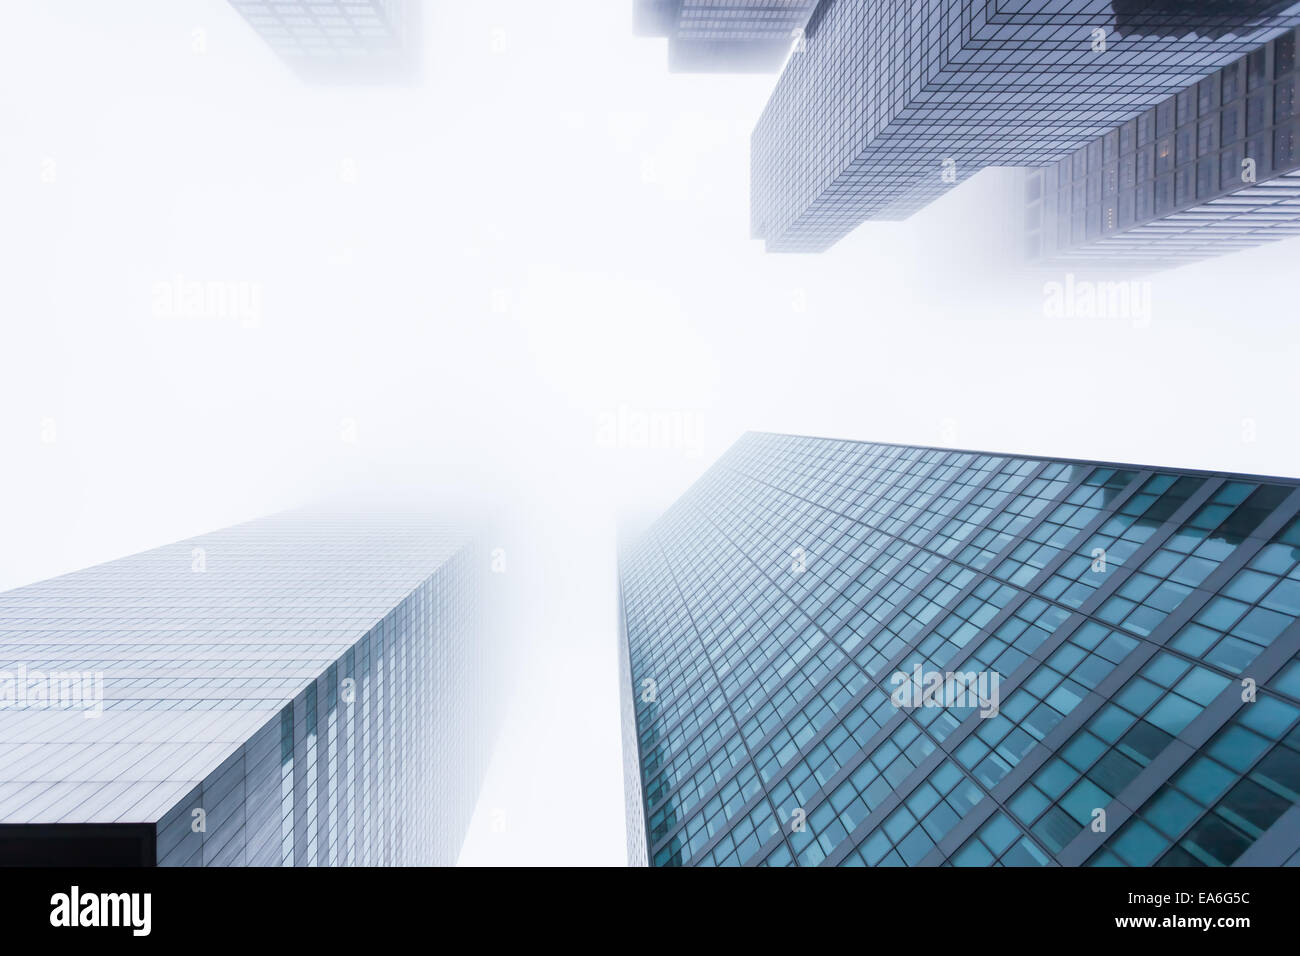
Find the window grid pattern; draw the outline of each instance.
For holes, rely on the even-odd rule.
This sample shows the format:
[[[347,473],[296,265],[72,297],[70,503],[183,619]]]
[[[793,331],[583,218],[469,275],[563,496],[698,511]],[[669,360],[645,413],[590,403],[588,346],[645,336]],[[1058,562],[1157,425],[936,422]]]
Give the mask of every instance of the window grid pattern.
[[[1171,647],[1231,674],[1241,674],[1285,629],[1300,613],[1300,519],[1290,523],[1274,536],[1246,566],[1235,574],[1214,598],[1168,642]]]
[[[667,37],[669,65],[673,72],[771,72],[780,67],[816,4],[816,0],[634,0],[634,18],[639,35]]]
[[[422,53],[420,0],[229,0],[232,6],[258,34],[301,77],[312,82],[404,82],[418,75]]]
[[[1091,859],[1088,865],[1230,866],[1300,799],[1300,706],[1266,694],[1246,706],[1138,810]]]
[[[1105,808],[1230,683],[1228,678],[1163,651],[1146,665],[1018,791],[1008,804],[1013,815],[1053,852],[1060,852],[1084,827],[1091,825],[1096,810]]]
[[[330,865],[455,863],[486,763],[490,714],[480,616],[477,548],[466,534],[415,515],[354,515],[295,511],[245,524],[0,594],[0,671],[103,671],[103,713],[91,720],[80,710],[20,708],[6,713],[0,725],[0,824],[152,824],[158,865]]]
[[[1114,550],[1104,593],[1114,596],[1137,570],[1124,560],[1146,542],[1160,543],[1140,565],[1147,574],[1161,554],[1221,562],[1242,546],[1248,549],[1233,592],[1287,616],[1297,556],[1291,523],[1269,543],[1250,534],[1278,508],[1293,508],[1293,482],[1146,470],[1138,487],[1139,469],[784,436],[748,434],[620,560],[632,687],[652,681],[656,697],[635,701],[640,749],[630,755],[645,782],[650,860],[657,865],[756,864],[803,865],[933,861],[1050,862],[1064,844],[1059,815],[1077,809],[1084,785],[1115,788],[1126,764],[1153,749],[1230,677],[1225,668],[1172,645],[1143,667],[1070,738],[1067,751],[1034,761],[1032,771],[1003,801],[990,793],[1085,700],[1136,650],[1152,633],[1114,625],[1029,588],[1057,563],[1065,573],[1094,540]],[[899,708],[890,698],[890,673],[919,664],[924,669],[996,670],[1005,683],[997,715],[983,718],[970,706]],[[1019,835],[963,839],[959,861],[944,838],[982,801],[982,829],[1001,819]],[[1173,518],[1209,480],[1213,493],[1182,522]],[[978,521],[963,521],[966,506],[989,509]],[[941,746],[951,755],[921,774]],[[1192,601],[1214,600],[1204,589],[1206,573]],[[987,554],[979,568],[961,561]]]
[[[921,0],[904,8],[886,0],[822,3],[809,19],[803,51],[791,55],[751,138],[751,229],[771,252],[821,252],[868,219],[902,220],[986,166],[1042,167],[1053,163],[1255,49],[1300,20],[1292,4],[1264,9],[1246,3],[1215,11],[1162,16],[1160,10],[1117,17],[1110,0],[1024,0],[1013,5],[999,0]],[[1105,52],[1093,50],[1095,29],[1105,30]]]
[[[1034,261],[1053,264],[1090,264],[1146,269],[1189,262],[1300,234],[1300,119],[1297,111],[1296,32],[1291,30],[1080,148],[1054,165],[1026,174],[1027,254]]]

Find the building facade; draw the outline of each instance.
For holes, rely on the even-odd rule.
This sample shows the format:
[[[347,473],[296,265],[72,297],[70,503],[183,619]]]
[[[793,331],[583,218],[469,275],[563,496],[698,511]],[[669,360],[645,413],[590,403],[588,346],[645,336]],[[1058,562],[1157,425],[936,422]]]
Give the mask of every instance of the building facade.
[[[636,743],[624,756],[641,785],[645,854],[651,865],[1296,865],[1300,863],[1300,486],[1296,480],[749,433],[620,558],[628,665],[623,690],[634,709]]]
[[[231,4],[273,50],[299,77],[314,84],[410,84],[421,80],[423,51],[422,14],[420,0],[230,0]]]
[[[269,865],[394,865],[455,863],[486,764],[492,720],[479,601],[479,557],[469,536],[419,516],[288,512],[0,594],[0,864]]]
[[[779,69],[792,49],[801,43],[801,32],[817,0],[634,0],[634,28],[637,35],[668,38],[669,69],[673,72],[772,72]]]
[[[1027,254],[1030,262],[1154,270],[1300,235],[1300,118],[1297,112],[1296,33],[1293,29],[1051,165],[1026,174]]]
[[[1163,9],[1190,5],[1129,4],[1118,11],[1100,0],[1033,0],[1013,5],[996,0],[929,0],[906,7],[878,0],[821,0],[808,21],[802,53],[792,55],[752,136],[752,234],[774,252],[822,252],[867,219],[901,220],[987,166],[1039,167],[1048,165],[1259,47],[1284,29],[1300,24],[1300,4],[1232,4],[1190,13]]]

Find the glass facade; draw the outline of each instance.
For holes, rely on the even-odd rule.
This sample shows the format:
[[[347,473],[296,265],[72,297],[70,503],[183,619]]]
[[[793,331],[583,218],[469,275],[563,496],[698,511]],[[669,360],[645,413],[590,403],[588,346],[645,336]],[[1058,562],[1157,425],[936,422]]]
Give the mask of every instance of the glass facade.
[[[423,51],[421,5],[419,0],[228,0],[240,14],[290,67],[306,80],[316,83],[412,83],[420,78]]]
[[[640,784],[642,804],[628,831],[652,865],[1300,865],[1300,480],[749,433],[620,558],[627,661],[622,690],[636,718],[625,760]]]
[[[674,72],[770,72],[779,69],[794,45],[817,0],[634,0],[634,28],[638,35],[668,37],[669,68]]]
[[[627,854],[629,866],[640,867],[648,865],[647,847],[644,823],[644,802],[639,769],[635,761],[624,759],[625,817],[627,823]],[[622,749],[625,755],[636,752],[637,742],[637,727],[635,693],[631,683],[630,662],[624,617],[620,613],[621,629],[618,650]]]
[[[107,842],[134,841],[129,856],[160,865],[394,865],[455,863],[486,764],[491,715],[479,607],[479,557],[468,535],[419,516],[287,512],[0,594],[0,862],[89,862],[101,858]],[[54,675],[93,675],[99,689],[81,699],[52,692]]]
[[[1300,117],[1297,113],[1296,31],[1290,31],[1086,145],[1054,165],[1027,173],[1028,254],[1031,261],[1147,269],[1179,264],[1300,234]]]
[[[1118,13],[1105,0],[1034,0],[1013,4],[1000,0],[926,0],[906,7],[878,0],[821,0],[808,22],[803,53],[792,55],[752,136],[752,232],[773,252],[823,252],[867,219],[901,220],[986,166],[1044,167],[1243,56],[1300,20],[1300,4],[1235,4],[1193,14],[1164,12],[1159,5],[1129,4]]]

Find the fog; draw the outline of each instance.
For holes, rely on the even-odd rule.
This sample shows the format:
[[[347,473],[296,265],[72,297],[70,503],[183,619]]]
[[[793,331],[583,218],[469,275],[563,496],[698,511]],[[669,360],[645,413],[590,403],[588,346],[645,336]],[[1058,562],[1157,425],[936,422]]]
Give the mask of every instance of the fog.
[[[512,613],[503,729],[461,864],[623,864],[624,832],[618,712],[616,533],[651,520],[747,429],[1296,476],[1299,470],[1295,240],[1151,276],[1149,316],[1057,318],[1047,306],[1046,278],[1015,267],[1017,173],[989,169],[903,223],[869,223],[823,256],[770,256],[749,235],[749,135],[776,77],[668,74],[664,41],[632,36],[630,0],[428,2],[425,76],[415,87],[340,88],[305,85],[224,0],[7,0],[0,44],[0,260],[6,304],[0,362],[0,590],[320,499],[395,502],[487,520],[508,564],[491,582],[493,604]]]

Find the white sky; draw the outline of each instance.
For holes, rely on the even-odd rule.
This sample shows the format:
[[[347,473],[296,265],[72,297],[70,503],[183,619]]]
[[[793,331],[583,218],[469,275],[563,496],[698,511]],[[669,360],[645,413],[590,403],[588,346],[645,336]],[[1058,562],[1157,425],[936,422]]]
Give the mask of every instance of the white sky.
[[[1013,173],[987,171],[905,223],[869,223],[824,256],[768,256],[748,236],[748,137],[775,77],[668,75],[664,42],[632,37],[630,0],[430,2],[428,78],[421,89],[340,90],[303,87],[223,0],[6,0],[0,44],[0,259],[6,303],[0,350],[0,590],[328,496],[397,494],[435,508],[469,500],[491,508],[509,561],[497,597],[512,610],[512,672],[501,677],[510,710],[461,863],[623,863],[624,849],[616,674],[615,523],[659,512],[745,429],[1298,475],[1296,241],[1161,274],[1152,280],[1152,321],[1044,318],[1044,279],[1009,267],[1011,232],[1021,219]],[[257,285],[258,322],[156,314],[156,289],[178,278]],[[646,448],[601,426],[641,412],[685,427],[672,447]]]

